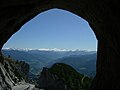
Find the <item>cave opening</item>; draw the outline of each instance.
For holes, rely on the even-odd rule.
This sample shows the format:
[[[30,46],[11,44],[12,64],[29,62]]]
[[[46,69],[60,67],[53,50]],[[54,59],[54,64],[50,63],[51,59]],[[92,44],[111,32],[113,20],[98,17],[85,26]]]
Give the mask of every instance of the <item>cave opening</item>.
[[[95,33],[96,36],[98,41],[97,57],[96,74],[91,87],[91,90],[119,90],[120,85],[119,84],[114,82],[119,82],[119,69],[120,65],[119,61],[120,57],[119,53],[120,51],[119,46],[119,34],[118,32],[120,27],[119,26],[119,5],[118,1],[113,1],[105,0],[107,1],[83,0],[36,0],[30,1],[14,0],[10,2],[9,0],[3,0],[0,6],[1,11],[0,15],[1,19],[0,24],[0,50],[1,50],[3,46],[14,33],[18,31],[21,27],[23,25],[28,21],[34,17],[38,14],[45,11],[53,8],[57,8],[67,10],[83,18],[89,22],[89,24]],[[2,54],[0,51],[0,56],[2,56]],[[11,85],[7,85],[7,86],[11,86],[12,87]],[[4,82],[0,83],[3,84]],[[5,83],[4,86],[6,86]]]
[[[23,26],[21,28],[17,33],[13,35],[3,47],[3,51],[5,49],[11,48],[11,50],[23,50],[20,48],[24,48],[25,51],[29,51],[30,50],[29,54],[32,54],[30,53],[33,49],[34,51],[38,49],[42,51],[48,51],[51,53],[53,52],[51,51],[62,52],[61,54],[68,52],[81,53],[80,51],[82,51],[82,55],[84,52],[86,56],[86,58],[88,53],[93,55],[94,51],[97,53],[97,41],[93,31],[92,30],[87,22],[80,17],[67,11],[59,9],[52,9],[41,13],[27,23]],[[78,70],[76,71],[80,71],[84,74],[90,70],[94,68],[94,70],[92,73],[94,73],[94,78],[95,74],[94,72],[96,68],[96,61],[92,62],[89,62],[88,58],[87,57],[86,67],[84,67],[84,65],[80,67],[73,67]],[[31,64],[33,66],[35,66],[30,70],[34,72],[37,66],[40,66],[40,64],[43,68],[46,64],[43,64],[44,61],[43,61],[39,63],[38,62],[34,63],[34,65],[32,64],[28,61],[27,63]],[[69,58],[74,58],[75,54],[69,54],[65,57],[68,57],[68,55],[72,56],[72,57]],[[89,56],[88,54],[88,57],[93,59],[94,56]],[[79,66],[76,61],[74,65],[77,66]],[[17,59],[18,61],[17,57],[13,57],[11,54],[11,57]],[[70,65],[73,65],[73,61],[71,61]],[[88,63],[89,63],[94,66],[89,66]],[[76,17],[72,19],[70,18],[74,16]],[[96,60],[97,60],[97,54],[95,54],[96,56]],[[65,14],[67,13],[71,14],[69,15]],[[32,26],[32,24],[35,25],[37,26]],[[58,59],[54,57],[53,57],[51,58]],[[48,14],[45,16],[46,12]],[[46,60],[47,63],[50,62]],[[56,15],[57,15],[57,17],[53,16]],[[22,60],[25,60],[23,57]],[[64,63],[70,62],[66,60],[67,62]],[[78,53],[76,56],[79,55]],[[41,18],[38,17],[41,16]],[[48,27],[47,28],[47,29],[44,28]],[[38,65],[35,65],[36,63]],[[38,68],[40,69],[42,67]],[[60,13],[63,12],[65,13]],[[47,58],[49,59],[48,56]],[[42,58],[44,58],[43,56]],[[61,58],[60,56],[59,58]],[[87,70],[88,68],[89,70]],[[90,71],[89,73],[90,75]],[[50,12],[52,13],[49,13]],[[77,26],[78,25],[80,26]]]

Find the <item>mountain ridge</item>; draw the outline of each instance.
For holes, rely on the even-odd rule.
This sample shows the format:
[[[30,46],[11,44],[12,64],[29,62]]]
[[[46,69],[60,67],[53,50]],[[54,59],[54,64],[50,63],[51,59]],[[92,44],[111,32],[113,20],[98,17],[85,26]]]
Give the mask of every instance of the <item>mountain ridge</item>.
[[[60,52],[64,51],[62,52],[69,51],[78,51],[91,52],[98,52],[94,50],[88,50],[76,49],[68,50],[70,49],[66,49],[52,48],[53,49],[45,48],[38,48],[34,49],[30,48],[4,48],[1,50],[12,50],[25,51],[30,51],[34,50],[41,51],[59,51],[57,52],[62,51]]]

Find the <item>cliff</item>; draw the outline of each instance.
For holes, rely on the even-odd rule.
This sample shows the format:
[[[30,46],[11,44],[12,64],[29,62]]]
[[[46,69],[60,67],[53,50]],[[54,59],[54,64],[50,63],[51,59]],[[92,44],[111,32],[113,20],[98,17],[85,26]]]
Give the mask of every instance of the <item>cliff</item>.
[[[22,62],[18,63],[15,62],[17,61],[15,61],[10,58],[5,57],[1,55],[0,58],[0,90],[13,90],[13,87],[17,85],[18,82],[25,80],[27,80],[26,77],[27,79],[27,74],[29,70],[28,66],[29,68],[29,65],[27,64]]]

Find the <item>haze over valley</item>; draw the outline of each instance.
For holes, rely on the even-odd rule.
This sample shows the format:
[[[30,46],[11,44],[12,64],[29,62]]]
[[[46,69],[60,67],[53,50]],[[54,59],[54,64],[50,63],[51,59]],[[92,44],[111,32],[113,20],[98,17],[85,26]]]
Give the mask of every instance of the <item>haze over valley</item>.
[[[15,60],[22,61],[24,61],[30,65],[30,72],[34,74],[38,74],[42,71],[43,67],[51,67],[53,64],[58,63],[64,63],[69,65],[76,69],[77,71],[83,74],[94,77],[95,76],[96,58],[96,51],[75,50],[71,51],[73,50],[68,51],[70,50],[51,49],[52,50],[46,49],[34,49],[36,50],[28,49],[14,49],[10,48],[12,49],[3,49],[2,51],[5,56],[9,56]]]

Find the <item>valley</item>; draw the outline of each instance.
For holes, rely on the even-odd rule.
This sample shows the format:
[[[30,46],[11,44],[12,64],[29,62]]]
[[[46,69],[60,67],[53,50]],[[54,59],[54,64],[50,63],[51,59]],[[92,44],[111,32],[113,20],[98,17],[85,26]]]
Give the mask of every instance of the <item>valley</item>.
[[[93,77],[95,76],[96,64],[97,54],[96,56],[96,51],[85,51],[79,50],[69,51],[48,50],[32,50],[26,49],[28,50],[20,49],[3,49],[2,51],[5,56],[9,56],[15,60],[19,61],[23,61],[27,62],[30,66],[30,72],[31,74],[29,75],[33,74],[37,75],[38,74],[42,71],[43,67],[48,67],[48,68],[52,66],[53,64],[58,63],[64,63],[69,65],[76,69],[78,72],[89,76]]]

